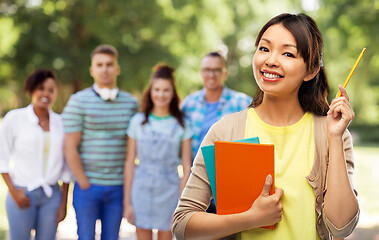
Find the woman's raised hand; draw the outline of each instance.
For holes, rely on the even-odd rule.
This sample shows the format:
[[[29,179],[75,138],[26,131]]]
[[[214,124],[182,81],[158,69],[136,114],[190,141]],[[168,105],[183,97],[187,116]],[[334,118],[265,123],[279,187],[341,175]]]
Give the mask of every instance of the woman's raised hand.
[[[328,137],[341,137],[348,126],[350,122],[351,122],[355,115],[353,110],[350,105],[349,101],[349,97],[346,91],[347,90],[340,85],[339,84],[339,88],[341,92],[341,97],[337,97],[331,102],[327,117],[327,121]]]

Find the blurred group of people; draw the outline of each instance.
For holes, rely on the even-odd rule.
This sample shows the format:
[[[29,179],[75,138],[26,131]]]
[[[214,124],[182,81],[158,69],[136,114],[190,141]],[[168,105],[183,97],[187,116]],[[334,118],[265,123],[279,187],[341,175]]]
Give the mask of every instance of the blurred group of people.
[[[31,103],[27,107],[13,110],[6,114],[1,124],[0,141],[0,171],[9,189],[6,199],[6,208],[9,224],[9,235],[11,240],[30,239],[31,229],[35,229],[35,239],[55,239],[57,224],[65,218],[69,183],[74,180],[73,201],[77,222],[79,239],[94,239],[96,220],[101,219],[101,239],[118,239],[120,224],[123,217],[136,227],[137,239],[152,239],[152,229],[158,229],[158,239],[172,239],[171,227],[173,214],[180,195],[189,177],[193,159],[203,139],[210,127],[224,115],[243,110],[249,105],[252,99],[245,94],[231,90],[223,84],[228,76],[225,60],[219,52],[211,52],[202,59],[200,73],[205,88],[186,97],[182,103],[177,93],[173,68],[165,64],[159,64],[154,67],[149,84],[140,103],[130,94],[117,88],[117,78],[120,73],[117,50],[111,45],[99,45],[91,54],[90,74],[94,80],[93,85],[72,95],[61,115],[50,110],[58,92],[57,79],[53,72],[48,70],[36,70],[25,80],[25,89],[31,97]],[[208,211],[215,212],[214,203]]]
[[[256,48],[252,63],[253,74],[258,87],[254,99],[223,86],[228,74],[223,56],[216,52],[209,53],[202,59],[200,73],[205,88],[186,97],[181,104],[175,86],[174,69],[164,63],[155,67],[141,103],[142,107],[138,114],[138,102],[132,95],[117,88],[117,77],[120,73],[117,49],[108,45],[100,45],[92,52],[90,73],[94,80],[94,85],[71,96],[61,116],[50,110],[57,93],[57,79],[51,71],[39,70],[27,77],[25,88],[31,96],[31,105],[11,111],[2,120],[0,136],[0,171],[9,189],[6,204],[11,240],[30,239],[31,228],[36,230],[36,239],[54,239],[58,223],[64,219],[66,213],[68,185],[74,175],[73,205],[75,210],[80,240],[94,240],[96,220],[101,219],[101,239],[109,240],[118,239],[120,224],[123,217],[135,225],[138,239],[152,239],[152,229],[158,229],[158,239],[173,239],[171,229],[177,239],[252,239],[256,240],[279,239],[334,239],[347,237],[356,227],[359,217],[359,206],[353,184],[354,157],[351,136],[347,128],[355,115],[345,87],[339,86],[341,94],[328,103],[329,85],[323,61],[323,39],[315,21],[305,14],[280,14],[267,22],[260,31],[255,42]],[[262,179],[262,192],[245,211],[226,215],[215,214],[215,208],[210,201],[213,197],[200,146],[213,144],[217,141],[232,141],[259,136],[260,144],[273,144],[275,148],[275,175]],[[274,230],[260,228],[276,224]],[[182,165],[182,177],[178,172],[178,165]],[[274,182],[274,194],[268,194]],[[12,175],[9,164],[13,160]]]

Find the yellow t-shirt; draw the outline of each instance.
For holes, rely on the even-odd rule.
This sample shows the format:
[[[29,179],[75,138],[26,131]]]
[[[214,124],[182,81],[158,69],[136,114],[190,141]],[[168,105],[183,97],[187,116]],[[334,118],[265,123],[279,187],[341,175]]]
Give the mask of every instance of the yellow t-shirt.
[[[46,173],[47,168],[48,164],[49,153],[50,147],[50,132],[48,131],[44,131],[44,140],[43,163],[43,175],[47,174]]]
[[[259,228],[250,230],[240,233],[243,240],[249,239],[260,240],[273,240],[278,239],[282,240],[311,239],[320,239],[316,227],[317,214],[315,210],[315,196],[312,188],[308,183],[305,177],[309,174],[313,165],[315,154],[314,129],[313,115],[307,112],[298,122],[292,125],[284,127],[277,127],[271,126],[263,122],[256,113],[254,109],[250,108],[247,113],[245,134],[245,138],[255,137],[259,137],[260,143],[271,144],[275,144],[275,187],[284,189],[284,194],[281,200],[283,211],[282,219],[273,230]]]

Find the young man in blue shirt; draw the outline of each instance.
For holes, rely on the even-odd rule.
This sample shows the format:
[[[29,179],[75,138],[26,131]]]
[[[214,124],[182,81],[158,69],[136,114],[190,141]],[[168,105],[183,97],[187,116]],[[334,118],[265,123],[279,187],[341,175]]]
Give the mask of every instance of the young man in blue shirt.
[[[193,159],[197,152],[203,139],[211,126],[225,115],[244,110],[251,102],[252,98],[243,93],[232,90],[224,85],[228,75],[224,58],[217,52],[210,52],[202,59],[201,64],[200,74],[203,80],[203,89],[188,96],[183,100],[181,108],[185,117],[186,121],[190,123],[192,134],[192,147]],[[207,212],[216,212],[213,200]]]

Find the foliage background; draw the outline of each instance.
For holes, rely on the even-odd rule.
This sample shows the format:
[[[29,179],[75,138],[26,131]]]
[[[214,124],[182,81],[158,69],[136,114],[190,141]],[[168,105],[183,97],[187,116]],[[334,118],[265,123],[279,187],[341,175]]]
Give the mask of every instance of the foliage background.
[[[198,73],[200,60],[209,51],[220,50],[226,55],[230,75],[227,84],[233,88],[251,95],[255,95],[256,87],[251,68],[252,55],[255,50],[254,41],[259,29],[268,19],[282,12],[300,13],[304,12],[312,16],[317,22],[325,39],[324,59],[332,90],[331,99],[337,91],[337,85],[344,81],[362,48],[366,47],[367,51],[356,71],[348,88],[357,117],[352,126],[377,126],[379,122],[379,50],[379,0],[285,0],[281,1],[247,0],[163,0],[115,1],[93,0],[0,0],[0,114],[4,115],[10,109],[27,105],[29,101],[23,91],[23,81],[35,68],[49,68],[56,72],[61,83],[59,98],[54,107],[60,113],[71,94],[90,85],[92,81],[88,73],[90,61],[89,55],[95,46],[102,43],[112,44],[119,50],[122,73],[118,81],[120,88],[129,91],[139,97],[148,82],[152,67],[157,63],[164,61],[176,68],[177,85],[181,98],[201,87],[201,80]]]
[[[356,116],[350,128],[353,132],[355,142],[362,145],[379,146],[379,0],[286,0],[276,1],[254,0],[127,0],[120,1],[112,0],[0,0],[0,118],[11,109],[26,106],[30,101],[23,91],[23,82],[27,75],[37,68],[48,68],[55,71],[60,82],[60,92],[53,110],[61,112],[71,94],[92,84],[92,80],[89,75],[90,54],[94,47],[102,43],[112,44],[119,50],[119,61],[122,72],[118,80],[119,88],[130,92],[139,98],[148,82],[152,67],[157,63],[163,61],[175,67],[179,94],[182,98],[201,88],[202,83],[198,72],[201,59],[208,51],[222,50],[227,59],[229,74],[227,84],[232,88],[254,96],[256,87],[251,68],[252,56],[255,50],[254,44],[256,35],[265,22],[276,15],[285,12],[297,13],[304,12],[316,19],[324,38],[324,61],[328,74],[331,87],[330,99],[336,95],[338,84],[342,84],[363,47],[368,48],[350,83],[348,89]],[[4,210],[0,208],[0,223],[4,220]],[[3,234],[0,229],[0,240]]]

